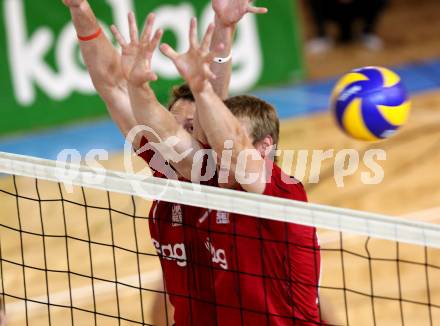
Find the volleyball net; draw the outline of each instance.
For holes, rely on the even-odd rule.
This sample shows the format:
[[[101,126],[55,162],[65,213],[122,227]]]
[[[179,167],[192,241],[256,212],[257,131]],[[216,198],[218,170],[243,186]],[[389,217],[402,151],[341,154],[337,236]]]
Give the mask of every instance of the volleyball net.
[[[440,230],[437,225],[357,211],[293,201],[151,177],[145,178],[136,175],[4,153],[0,153],[0,245],[0,293],[10,325],[44,325],[73,324],[80,325],[173,325],[173,306],[168,302],[169,284],[165,288],[158,254],[185,268],[202,263],[191,259],[190,250],[170,245],[158,249],[150,237],[148,214],[152,199],[223,212],[254,216],[261,219],[317,227],[320,240],[320,248],[315,248],[321,255],[321,278],[319,283],[320,315],[330,325],[434,325],[440,321]],[[214,307],[213,314],[239,307],[241,316],[255,312],[244,303],[223,302],[218,298],[210,302],[211,296],[193,297],[193,287],[197,287],[198,281],[194,281],[186,293],[169,293],[173,297],[195,300]],[[213,254],[211,262],[197,269],[198,276],[214,284],[226,261],[218,249],[207,243],[204,251]],[[276,284],[280,277],[267,268],[256,274],[239,269],[237,264],[231,271],[241,280],[243,276],[255,278],[255,285],[263,278],[263,284]],[[273,242],[275,246],[284,244],[281,239],[255,238],[238,229],[233,234],[234,239],[242,237],[258,242]],[[229,291],[240,294],[247,290],[239,286],[244,283],[234,282]],[[310,325],[307,320],[283,320],[285,325]],[[195,228],[194,224],[181,221],[178,227]],[[299,250],[286,241],[286,251]],[[275,318],[287,316],[267,316],[268,324]],[[214,237],[216,232],[213,228],[208,235]],[[265,253],[250,251],[251,256]]]

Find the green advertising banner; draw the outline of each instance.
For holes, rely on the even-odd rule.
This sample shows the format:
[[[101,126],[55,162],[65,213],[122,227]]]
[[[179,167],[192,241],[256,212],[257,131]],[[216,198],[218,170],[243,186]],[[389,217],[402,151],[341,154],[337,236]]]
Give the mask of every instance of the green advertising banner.
[[[63,5],[61,0],[2,0],[0,4],[0,61],[2,65],[0,72],[0,135],[15,132],[22,132],[105,115],[105,105],[96,94],[81,59],[76,34],[70,19],[69,10]],[[261,16],[248,15],[241,22],[237,31],[233,52],[234,68],[231,86],[232,93],[242,93],[258,87],[284,83],[301,78],[303,72],[299,44],[296,12],[292,6],[293,0],[284,1],[261,1],[256,4],[269,6],[269,13]],[[156,12],[156,26],[165,29],[164,40],[177,47],[179,52],[187,49],[187,35],[189,19],[193,16],[198,16],[202,29],[212,20],[213,15],[210,2],[206,0],[185,1],[181,0],[89,0],[91,5],[109,36],[109,25],[114,22],[127,36],[126,14],[130,10],[134,11],[141,26],[148,12]],[[166,103],[171,86],[179,82],[179,76],[172,63],[158,51],[153,59],[153,67],[160,79],[154,86],[160,100]]]

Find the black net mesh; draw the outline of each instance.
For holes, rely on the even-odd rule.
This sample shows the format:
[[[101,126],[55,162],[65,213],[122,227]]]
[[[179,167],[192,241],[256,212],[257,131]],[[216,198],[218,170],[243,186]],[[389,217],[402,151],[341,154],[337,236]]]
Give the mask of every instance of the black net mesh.
[[[156,215],[154,223],[180,232],[184,238],[181,244],[164,243],[159,232],[153,242],[150,236],[148,213],[151,203],[131,196],[77,187],[68,189],[57,183],[15,176],[0,178],[0,292],[9,325],[118,325],[122,324],[173,325],[175,316],[183,324],[228,324],[312,325],[320,323],[301,311],[299,300],[320,291],[319,320],[333,325],[439,325],[440,316],[440,250],[319,229],[320,246],[303,246],[287,234],[288,224],[278,224],[287,231],[285,237],[271,238],[265,223],[257,223],[256,235],[248,230],[240,217],[221,213],[193,216],[198,221],[179,219],[181,213],[186,217],[185,207],[173,208],[168,219]],[[317,271],[311,277],[297,278],[305,261],[295,261],[298,253],[309,254],[311,270]],[[222,238],[229,248],[216,247],[214,240]],[[167,267],[166,283],[162,278],[161,264]],[[175,313],[169,296],[174,304],[186,308]],[[230,223],[229,232],[217,226]],[[322,272],[319,276],[319,261],[315,258],[320,256]],[[256,264],[246,265],[250,256]],[[226,252],[236,252],[232,257],[226,257]],[[280,260],[286,263],[274,267]],[[286,256],[276,257],[282,251]]]

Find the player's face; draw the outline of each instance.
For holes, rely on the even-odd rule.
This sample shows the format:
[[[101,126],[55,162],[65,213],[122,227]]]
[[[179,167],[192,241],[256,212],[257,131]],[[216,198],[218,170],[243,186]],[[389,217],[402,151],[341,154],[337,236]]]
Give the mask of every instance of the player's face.
[[[180,99],[171,107],[170,111],[174,116],[179,125],[180,125],[187,131],[192,134],[194,130],[194,117],[196,108],[195,103],[184,99]]]

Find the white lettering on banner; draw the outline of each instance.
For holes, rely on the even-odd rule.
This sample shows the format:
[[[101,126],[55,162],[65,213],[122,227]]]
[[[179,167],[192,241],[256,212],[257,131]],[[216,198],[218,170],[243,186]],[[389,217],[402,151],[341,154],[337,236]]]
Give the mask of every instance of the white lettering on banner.
[[[75,91],[85,94],[94,93],[94,89],[87,71],[81,65],[77,59],[78,51],[78,43],[73,25],[69,20],[61,30],[58,35],[47,26],[40,26],[31,33],[27,30],[27,26],[24,7],[26,0],[4,0],[4,20],[6,27],[8,53],[11,70],[11,78],[16,99],[19,104],[25,106],[31,106],[36,100],[36,88],[40,89],[49,97],[55,100],[63,100]],[[239,24],[233,49],[233,57],[234,67],[232,75],[231,92],[242,92],[247,90],[257,83],[262,71],[262,56],[255,15],[247,15]],[[182,52],[187,50],[188,44],[188,31],[190,18],[195,15],[195,10],[190,1],[177,5],[161,5],[154,9],[156,16],[156,27],[164,29],[173,33],[177,41],[177,51]],[[133,0],[106,0],[112,11],[114,21],[124,35],[128,35],[128,28],[126,20],[126,13],[134,7]],[[179,75],[172,62],[163,56],[160,51],[156,51],[153,60],[153,68],[161,78],[176,79]],[[213,13],[209,2],[203,11],[201,19],[203,31],[213,17]],[[45,60],[48,53],[54,49],[55,53],[55,67],[51,67]],[[110,35],[107,25],[101,23],[106,34]],[[53,5],[62,6],[61,2]]]
[[[178,266],[183,267],[187,266],[187,260],[185,246],[183,243],[169,244],[164,244],[166,245],[160,244],[157,240],[153,239],[152,240],[153,244],[160,258],[162,258],[168,260],[175,260]]]
[[[218,264],[222,268],[226,270],[228,269],[228,265],[226,257],[225,250],[223,249],[218,249],[216,250],[211,241],[208,237],[206,241],[205,240],[205,245],[207,249],[211,254],[212,256],[212,262]]]
[[[133,0],[106,0],[107,3],[112,7],[114,23],[118,26],[118,28],[127,40],[129,39],[129,27],[127,23],[127,13],[134,10]]]
[[[23,105],[31,105],[35,100],[35,90],[33,86],[33,82],[37,83],[49,96],[55,99],[61,99],[68,95],[70,85],[65,81],[65,76],[56,74],[44,61],[44,57],[50,48],[54,40],[54,34],[48,27],[41,27],[27,40],[27,27],[22,0],[4,0],[4,12],[6,25],[8,44],[8,51],[13,83],[16,97],[19,103]]]

